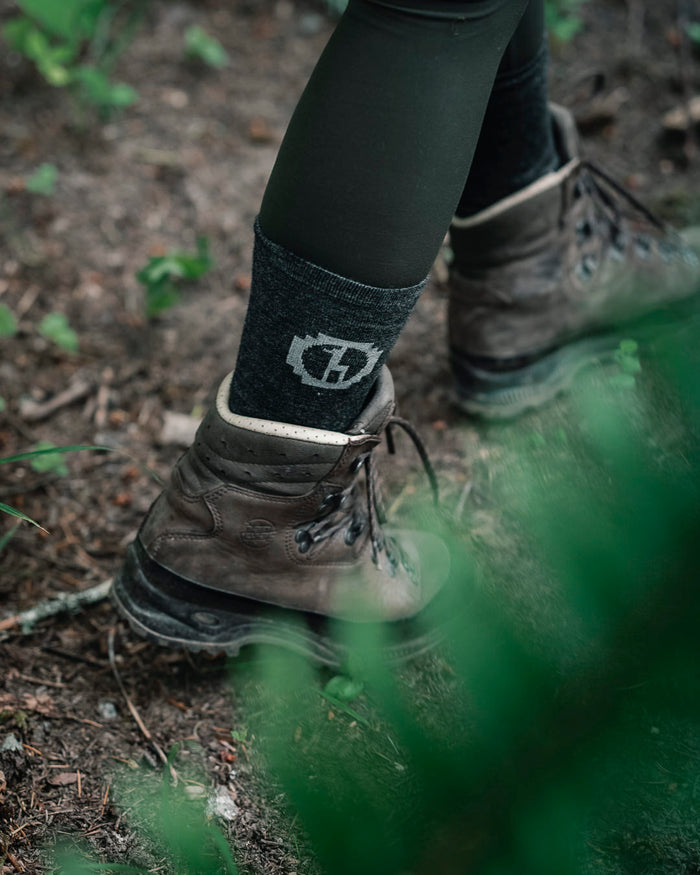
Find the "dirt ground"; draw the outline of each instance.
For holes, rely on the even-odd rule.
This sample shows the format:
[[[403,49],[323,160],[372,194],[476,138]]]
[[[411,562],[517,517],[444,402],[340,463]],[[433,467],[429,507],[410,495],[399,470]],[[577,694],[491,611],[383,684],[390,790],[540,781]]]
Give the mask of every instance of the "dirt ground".
[[[1,468],[0,498],[40,521],[48,534],[22,524],[0,555],[0,622],[59,594],[84,590],[111,577],[159,487],[146,468],[164,477],[182,449],[162,433],[167,411],[199,417],[235,358],[249,288],[253,221],[281,138],[296,100],[333,26],[320,5],[290,1],[155,2],[117,74],[139,91],[139,103],[111,119],[81,124],[69,95],[41,83],[28,66],[3,50],[0,66],[0,298],[20,319],[17,337],[1,339],[0,394],[8,404],[0,416],[0,457],[28,450],[39,441],[115,447],[120,454],[79,453],[67,457],[68,477],[19,465]],[[313,864],[281,818],[243,743],[232,741],[231,730],[240,724],[238,703],[223,662],[160,650],[135,638],[105,601],[79,614],[44,620],[26,633],[10,624],[0,639],[0,746],[12,735],[20,748],[0,748],[0,873],[45,871],[41,848],[58,834],[82,837],[107,860],[127,860],[157,870],[159,857],[134,831],[111,789],[117,769],[145,764],[160,769],[156,752],[128,709],[127,696],[162,752],[187,738],[197,744],[189,755],[206,775],[206,793],[220,786],[239,810],[227,827],[244,871],[276,875],[313,871]],[[700,3],[591,0],[581,8],[586,25],[570,44],[553,46],[552,95],[573,109],[582,127],[585,151],[660,213],[682,225],[700,218],[700,158],[694,136],[663,135],[662,116],[699,90],[700,66],[681,30],[679,7],[700,21]],[[486,540],[493,521],[473,503],[479,490],[469,488],[497,460],[510,429],[551,429],[568,416],[565,402],[523,423],[494,431],[464,419],[452,406],[445,348],[444,268],[438,263],[433,278],[392,358],[400,409],[420,427],[445,488],[445,501],[477,521]],[[151,255],[193,248],[201,235],[208,237],[216,266],[170,310],[151,322],[144,318],[143,292],[134,276]],[[181,33],[197,23],[221,40],[232,62],[222,73],[184,61]],[[64,312],[79,336],[79,353],[69,354],[37,333],[45,313]],[[56,193],[46,198],[26,192],[23,182],[42,161],[58,167]],[[389,478],[397,486],[418,482],[418,462],[407,453]],[[33,420],[29,401],[42,405],[74,387],[76,400]],[[697,848],[668,872],[700,872]],[[113,632],[114,659],[124,690],[119,689],[110,660],[109,633]],[[12,3],[2,0],[0,18],[10,15]],[[1,517],[0,536],[12,523]],[[617,871],[601,861],[600,872]]]

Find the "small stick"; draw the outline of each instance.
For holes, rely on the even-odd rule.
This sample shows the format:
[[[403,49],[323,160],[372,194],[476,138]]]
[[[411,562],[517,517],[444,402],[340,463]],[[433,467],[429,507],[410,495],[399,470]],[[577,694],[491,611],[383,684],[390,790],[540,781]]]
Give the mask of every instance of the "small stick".
[[[0,641],[4,640],[2,633],[12,629],[17,626],[32,626],[39,621],[66,611],[71,612],[85,605],[94,604],[107,598],[111,585],[111,578],[93,587],[74,593],[62,594],[55,598],[45,600],[34,607],[16,615],[0,620]]]
[[[108,649],[109,661],[113,671],[115,678],[129,710],[137,726],[145,738],[151,745],[161,761],[169,770],[174,783],[177,784],[178,777],[177,773],[162,749],[153,738],[150,732],[143,722],[136,708],[127,693],[118,671],[116,664],[114,645],[115,637],[115,630],[113,626],[109,631],[108,638]]]
[[[78,796],[80,799],[81,795],[81,774],[78,768],[76,775],[77,773],[77,790]]]
[[[473,483],[471,479],[466,481],[461,493],[454,512],[454,521],[459,522],[463,514],[467,500],[471,492]]]
[[[18,674],[19,678],[30,683],[45,686],[56,688],[64,688],[65,684],[61,682],[57,682],[33,677],[28,675],[22,674]]]
[[[5,853],[7,859],[18,872],[24,872],[25,870],[23,866],[19,862],[10,852],[6,850]]]
[[[93,383],[80,379],[45,402],[40,403],[29,400],[20,405],[20,413],[23,419],[28,422],[36,422],[46,419],[59,410],[87,397],[93,391]]]

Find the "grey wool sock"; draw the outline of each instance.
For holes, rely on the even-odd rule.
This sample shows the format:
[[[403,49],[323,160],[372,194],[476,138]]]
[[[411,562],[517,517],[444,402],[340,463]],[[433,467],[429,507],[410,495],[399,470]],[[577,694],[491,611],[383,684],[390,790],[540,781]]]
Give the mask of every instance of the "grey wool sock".
[[[360,412],[382,366],[405,324],[426,282],[406,288],[388,289],[368,286],[330,272],[299,257],[268,239],[256,221],[251,296],[232,382],[229,404],[232,411],[241,415],[337,431],[345,431]]]

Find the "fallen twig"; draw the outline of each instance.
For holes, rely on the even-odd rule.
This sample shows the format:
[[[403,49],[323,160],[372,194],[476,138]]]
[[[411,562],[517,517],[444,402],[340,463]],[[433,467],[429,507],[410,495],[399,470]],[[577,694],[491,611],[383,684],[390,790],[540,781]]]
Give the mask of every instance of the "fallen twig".
[[[150,732],[144,723],[126,690],[117,669],[114,646],[115,636],[115,631],[113,626],[109,631],[108,636],[108,651],[109,661],[115,678],[129,710],[136,724],[143,735],[152,747],[163,764],[168,768],[174,784],[177,784],[178,776],[176,771],[168,759],[165,753],[152,736]]]
[[[109,579],[97,585],[79,592],[62,594],[55,598],[45,600],[32,608],[13,616],[0,620],[0,641],[4,640],[8,631],[18,626],[24,629],[29,629],[38,622],[49,617],[65,612],[72,612],[86,605],[94,604],[107,598],[112,581]]]
[[[93,391],[93,383],[80,379],[47,401],[41,403],[28,400],[20,404],[20,412],[23,419],[28,422],[36,422],[47,418],[60,409],[84,398]]]

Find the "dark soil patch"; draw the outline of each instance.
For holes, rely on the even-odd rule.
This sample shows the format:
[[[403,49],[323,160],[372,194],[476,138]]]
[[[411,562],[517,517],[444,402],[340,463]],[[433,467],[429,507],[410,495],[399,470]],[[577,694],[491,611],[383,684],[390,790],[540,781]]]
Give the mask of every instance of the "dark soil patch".
[[[113,576],[145,511],[160,489],[145,468],[165,477],[181,449],[160,439],[166,411],[200,415],[220,379],[234,363],[249,287],[253,221],[287,120],[332,26],[319,7],[304,3],[238,0],[228,3],[156,2],[117,74],[139,90],[139,103],[124,114],[80,127],[68,95],[40,83],[30,69],[8,54],[0,60],[0,300],[19,316],[20,334],[1,342],[0,393],[8,405],[0,417],[0,457],[26,450],[39,441],[114,446],[120,454],[79,453],[66,458],[70,476],[36,472],[23,465],[2,468],[1,498],[41,522],[49,535],[23,524],[0,555],[2,615],[5,619],[60,593],[85,589]],[[12,735],[23,749],[0,752],[0,873],[42,872],[42,845],[61,833],[81,837],[106,860],[127,860],[155,869],[163,857],[131,828],[127,804],[114,805],[115,774],[134,765],[160,769],[153,747],[141,735],[116,684],[106,651],[109,631],[117,627],[117,666],[127,692],[159,747],[166,752],[187,738],[196,744],[180,753],[175,766],[201,776],[207,791],[224,786],[240,810],[229,831],[242,865],[255,873],[310,872],[314,868],[247,745],[232,741],[230,729],[242,724],[223,662],[161,651],[132,637],[105,603],[77,615],[46,621],[24,635],[14,628],[0,642],[0,744]],[[582,7],[586,26],[570,45],[553,47],[552,96],[571,107],[582,122],[586,151],[666,216],[681,223],[700,219],[700,163],[693,138],[662,138],[661,116],[700,88],[698,57],[680,49],[676,2],[652,4],[592,0]],[[521,424],[493,430],[462,419],[452,406],[445,349],[443,269],[440,264],[392,358],[401,410],[421,428],[446,488],[445,502],[464,507],[465,535],[488,551],[502,549],[498,508],[483,499],[494,471],[506,470],[512,432],[550,434],[567,422],[571,411],[563,402]],[[200,234],[209,240],[217,268],[184,295],[182,303],[150,323],[144,319],[143,293],[134,276],[151,254],[193,248]],[[677,824],[674,857],[663,858],[664,837],[641,835],[638,820],[629,833],[601,848],[600,873],[630,871],[615,861],[632,847],[640,856],[634,872],[698,872],[696,822]],[[231,67],[220,74],[184,62],[181,33],[194,23],[217,35],[231,56]],[[80,353],[70,356],[36,331],[45,313],[64,312],[80,337]],[[79,400],[36,423],[26,419],[24,401],[44,402],[82,380],[89,386]],[[45,199],[23,191],[23,180],[45,160],[59,170],[56,195]],[[420,482],[417,462],[406,452],[388,476],[403,500]],[[669,725],[669,747],[693,737],[690,760],[697,762],[697,726]],[[548,593],[512,592],[515,613]],[[0,17],[7,17],[13,4],[3,0]],[[635,773],[629,778],[633,793],[642,779]],[[247,685],[233,691],[244,703]],[[1,517],[0,535],[12,522]]]

